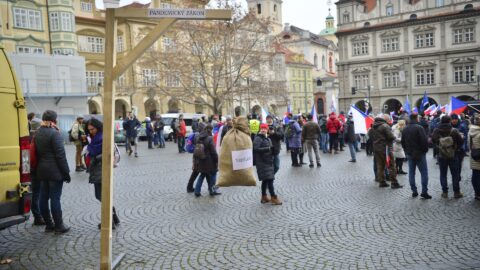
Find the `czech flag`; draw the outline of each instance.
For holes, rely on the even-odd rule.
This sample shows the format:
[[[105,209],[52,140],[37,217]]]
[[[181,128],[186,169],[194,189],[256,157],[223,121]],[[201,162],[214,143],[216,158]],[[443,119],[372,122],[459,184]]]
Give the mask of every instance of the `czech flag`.
[[[315,104],[312,105],[311,114],[312,118],[314,122],[318,122],[318,117],[317,112],[315,106]]]
[[[352,105],[351,108],[352,118],[353,116],[355,134],[367,134],[367,132],[373,124],[374,120],[372,117],[370,117],[363,112],[354,105]]]
[[[426,109],[424,110],[424,114],[427,115],[431,115],[435,113],[437,109],[437,106],[434,104],[432,105]]]
[[[410,103],[408,98],[408,94],[406,97],[406,100],[404,106],[402,107],[404,111],[408,113],[409,116],[411,113],[411,108]]]
[[[467,104],[460,100],[454,97],[451,97],[450,103],[449,106],[449,111],[448,113],[449,115],[454,114],[461,114],[467,108]]]
[[[428,99],[426,91],[425,90],[424,95],[422,101],[420,105],[420,111],[421,111],[425,110],[426,106],[430,105],[429,104],[429,99]]]

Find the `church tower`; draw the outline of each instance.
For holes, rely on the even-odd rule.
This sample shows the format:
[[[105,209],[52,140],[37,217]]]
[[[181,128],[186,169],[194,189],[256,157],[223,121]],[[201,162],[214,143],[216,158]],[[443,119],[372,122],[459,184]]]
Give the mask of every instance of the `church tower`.
[[[282,20],[282,6],[283,0],[247,0],[249,10],[255,14],[259,18],[271,21],[272,34],[276,35],[280,33],[283,29]]]
[[[333,41],[336,45],[338,41],[335,35],[336,30],[335,23],[335,18],[331,15],[330,8],[329,9],[329,13],[327,17],[326,18],[325,24],[326,28],[322,30],[319,34],[321,36],[327,39]]]

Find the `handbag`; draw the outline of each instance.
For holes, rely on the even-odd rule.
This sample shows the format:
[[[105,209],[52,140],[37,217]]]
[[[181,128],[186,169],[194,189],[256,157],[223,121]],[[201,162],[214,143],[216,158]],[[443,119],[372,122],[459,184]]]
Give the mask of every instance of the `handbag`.
[[[473,145],[473,139],[474,138],[470,137],[471,156],[472,159],[476,161],[480,161],[480,148],[475,148],[474,150]]]

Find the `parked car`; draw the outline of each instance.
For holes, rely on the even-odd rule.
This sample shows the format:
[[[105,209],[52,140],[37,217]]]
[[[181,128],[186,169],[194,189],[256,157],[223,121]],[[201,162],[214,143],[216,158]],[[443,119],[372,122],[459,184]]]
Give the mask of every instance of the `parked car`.
[[[30,190],[31,180],[30,170],[31,166],[30,161],[30,137],[26,110],[22,91],[16,77],[12,66],[8,60],[2,45],[0,45],[0,107],[2,108],[3,124],[9,131],[2,132],[0,143],[0,229],[4,229],[11,226],[24,222],[30,218],[31,194]]]

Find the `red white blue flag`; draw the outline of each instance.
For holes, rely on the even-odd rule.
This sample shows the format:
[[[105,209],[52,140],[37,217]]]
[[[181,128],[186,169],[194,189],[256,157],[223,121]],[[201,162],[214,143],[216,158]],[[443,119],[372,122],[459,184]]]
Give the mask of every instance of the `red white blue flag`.
[[[467,108],[467,104],[460,100],[452,96],[449,104],[449,108],[448,108],[447,112],[449,115],[454,114],[461,114]]]

